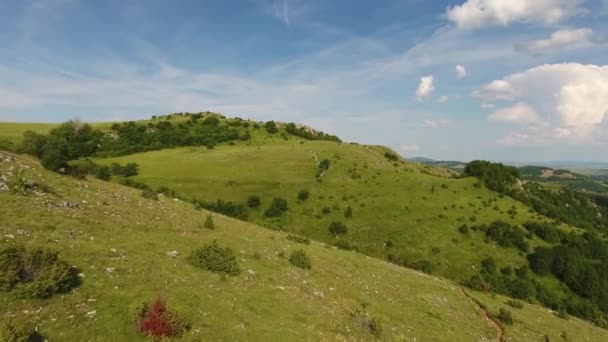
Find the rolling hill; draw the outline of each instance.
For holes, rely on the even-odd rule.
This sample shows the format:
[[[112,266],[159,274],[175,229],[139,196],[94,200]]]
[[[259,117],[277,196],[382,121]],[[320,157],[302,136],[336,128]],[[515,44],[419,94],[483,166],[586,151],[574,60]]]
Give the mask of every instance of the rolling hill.
[[[121,226],[126,235],[114,241],[128,243],[161,239],[166,252],[155,252],[156,257],[175,252],[182,256],[181,246],[193,250],[199,232],[218,235],[217,241],[238,251],[241,262],[272,260],[285,263],[287,256],[295,247],[293,240],[313,239],[308,249],[314,263],[323,258],[324,272],[351,263],[341,256],[377,263],[361,272],[384,281],[387,288],[377,290],[377,295],[396,295],[405,280],[383,278],[387,270],[377,273],[369,271],[380,264],[391,269],[415,268],[433,276],[411,271],[424,278],[444,282],[474,305],[476,299],[494,315],[507,300],[496,292],[527,301],[523,309],[512,313],[521,326],[514,330],[502,324],[508,336],[543,338],[543,333],[559,337],[557,325],[546,331],[530,327],[540,323],[532,317],[542,311],[561,324],[550,311],[534,306],[541,303],[565,317],[567,312],[606,327],[602,267],[607,255],[605,205],[585,196],[557,190],[546,190],[527,180],[504,178],[510,185],[500,184],[510,168],[482,162],[475,178],[441,167],[408,162],[385,147],[341,142],[339,138],[299,125],[226,118],[211,112],[192,114],[175,114],[134,122],[97,124],[91,127],[77,123],[50,126],[19,124],[0,124],[0,139],[10,140],[13,151],[20,143],[17,132],[34,127],[39,133],[26,133],[22,151],[37,155],[45,168],[73,175],[77,180],[43,171],[44,175],[66,186],[70,183],[91,186],[132,194],[128,204],[99,198],[87,213],[90,224],[111,227],[110,220],[117,220],[108,206],[123,206]],[[313,324],[321,340],[378,338],[372,305],[365,299],[347,309],[364,331],[343,330],[303,318],[301,309],[313,304],[300,302],[292,308],[295,321]],[[211,339],[282,339],[277,323],[262,335],[224,335],[218,330]],[[191,242],[176,240],[173,229],[160,235],[146,227],[163,222],[183,222],[176,231]],[[215,212],[217,226],[242,227],[231,231],[201,229],[207,211]],[[264,232],[270,241],[260,242],[254,250],[244,248],[241,239],[254,240],[247,232]],[[567,272],[552,266],[560,255],[579,268]],[[389,310],[392,306],[381,304],[377,315],[391,316],[395,323],[407,318]],[[32,225],[32,211],[16,212],[20,202],[5,217],[18,217]],[[393,325],[389,340],[425,335],[404,333]],[[191,290],[198,278],[187,278],[185,286],[178,287],[178,279],[163,285]],[[21,156],[16,159],[25,163],[22,172],[41,168],[32,160]],[[67,201],[63,209],[82,208],[84,203]],[[353,268],[340,273],[336,278],[353,277]],[[56,213],[58,221],[63,213],[66,220],[77,209]],[[259,282],[264,291],[273,286],[271,280]],[[272,248],[285,244],[294,248],[268,252]],[[108,265],[104,271],[111,277],[117,269]],[[146,253],[138,267],[154,258]],[[312,297],[326,297],[326,291],[317,290]],[[493,294],[464,290],[458,284]],[[150,199],[160,195],[159,201],[145,201],[138,193]],[[114,181],[110,183],[92,180],[93,176]],[[425,319],[416,308],[414,315],[421,321]],[[145,245],[130,246],[131,254]],[[300,235],[285,242],[285,234]],[[311,338],[300,330],[299,340]],[[349,296],[359,293],[359,289],[348,290]],[[471,336],[455,336],[460,340],[469,340]],[[177,273],[192,267],[186,263]],[[180,211],[162,212],[176,206]],[[249,308],[257,302],[248,297]],[[152,292],[166,294],[156,286]],[[14,239],[23,234],[7,233]],[[110,246],[111,255],[120,249]],[[240,315],[256,314],[254,309]],[[28,190],[27,181],[19,186]],[[134,166],[128,173],[124,165]],[[482,309],[480,317],[490,315]],[[179,299],[188,297],[181,291]],[[88,208],[92,200],[85,199]]]
[[[2,220],[0,248],[20,244],[30,248],[41,246],[59,251],[62,258],[78,269],[82,284],[68,292],[43,299],[20,300],[8,292],[0,292],[0,318],[32,324],[48,340],[76,341],[143,340],[131,318],[138,304],[160,295],[165,297],[169,306],[191,324],[181,340],[405,340],[422,339],[454,341],[487,340],[539,340],[545,338],[558,340],[565,336],[600,341],[608,338],[606,331],[576,318],[565,320],[545,309],[527,303],[522,309],[511,309],[514,324],[497,326],[497,319],[487,316],[507,307],[506,298],[465,290],[453,282],[349,251],[340,250],[314,241],[307,245],[287,239],[287,234],[219,215],[213,215],[215,230],[201,227],[207,212],[193,209],[191,204],[160,195],[158,200],[142,198],[138,190],[93,179],[79,180],[47,171],[31,158],[1,154],[0,171],[10,191],[0,191],[0,216],[10,220]],[[193,267],[186,260],[192,250],[209,241],[232,248],[243,271],[238,276],[223,276]],[[304,271],[290,264],[285,255],[296,249],[305,249],[312,261],[312,268]]]

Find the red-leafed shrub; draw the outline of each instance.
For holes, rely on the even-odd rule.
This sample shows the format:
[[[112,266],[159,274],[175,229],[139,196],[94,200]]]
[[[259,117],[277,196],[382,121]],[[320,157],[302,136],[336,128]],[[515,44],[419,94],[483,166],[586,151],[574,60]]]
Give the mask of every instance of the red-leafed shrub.
[[[137,316],[137,326],[139,331],[148,336],[157,338],[168,337],[177,337],[181,335],[189,329],[189,325],[177,315],[167,309],[165,300],[159,297],[151,304],[144,304],[138,309]]]

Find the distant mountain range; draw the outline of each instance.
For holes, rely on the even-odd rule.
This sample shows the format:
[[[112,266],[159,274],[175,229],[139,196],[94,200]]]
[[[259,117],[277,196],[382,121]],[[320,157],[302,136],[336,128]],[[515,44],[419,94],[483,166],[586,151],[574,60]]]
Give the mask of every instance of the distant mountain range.
[[[558,161],[530,162],[508,161],[500,161],[504,164],[520,167],[523,166],[542,166],[557,169],[608,169],[608,162],[583,161],[563,160],[556,160]],[[416,157],[414,158],[408,158],[409,161],[437,166],[441,166],[451,168],[462,168],[468,162],[450,160],[446,161],[433,159],[424,157]]]

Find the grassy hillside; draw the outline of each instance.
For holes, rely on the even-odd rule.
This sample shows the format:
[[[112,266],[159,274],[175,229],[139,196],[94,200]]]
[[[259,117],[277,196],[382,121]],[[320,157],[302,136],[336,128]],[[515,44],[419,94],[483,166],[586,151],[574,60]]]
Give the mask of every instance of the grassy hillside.
[[[320,243],[300,244],[286,239],[286,234],[214,214],[215,231],[202,228],[206,212],[194,210],[190,204],[160,196],[158,201],[142,198],[137,190],[95,180],[78,180],[48,172],[26,157],[8,158],[3,156],[0,171],[3,182],[11,187],[11,191],[0,191],[0,217],[7,218],[0,227],[0,249],[19,242],[27,247],[46,246],[60,251],[61,257],[80,269],[82,285],[69,293],[54,296],[48,299],[22,300],[7,292],[0,292],[0,318],[36,324],[41,334],[50,341],[91,341],[146,340],[136,330],[131,320],[136,306],[160,294],[166,298],[169,306],[192,325],[184,340],[409,340],[464,341],[497,339],[496,320],[488,321],[487,314],[456,285],[448,281],[396,266],[352,252],[329,248]],[[599,341],[608,339],[606,331],[574,318],[563,321],[544,309],[527,304],[521,311],[513,312],[515,323],[505,328],[504,338],[516,340],[538,340],[547,335],[553,340],[564,333],[580,340]],[[195,268],[186,261],[187,254],[202,244],[213,240],[235,251],[243,273],[234,277],[222,276]],[[304,249],[311,257],[312,269],[307,271],[294,267],[285,259],[294,249]],[[470,292],[471,296],[487,306],[490,314],[505,306],[502,298]],[[369,331],[371,318],[381,329],[380,336]]]
[[[425,166],[387,160],[376,148],[353,144],[291,139],[287,141],[259,140],[233,146],[223,145],[211,150],[204,148],[177,148],[96,161],[104,164],[134,162],[141,166],[140,175],[134,178],[155,188],[166,186],[187,197],[211,201],[219,199],[244,203],[249,195],[259,195],[262,200],[261,208],[249,210],[249,220],[262,225],[306,235],[317,240],[331,242],[335,239],[328,229],[331,222],[340,221],[347,225],[349,231],[343,238],[366,254],[382,257],[392,254],[413,263],[429,260],[434,271],[451,278],[463,280],[472,275],[482,259],[492,255],[503,264],[516,267],[525,262],[516,250],[500,248],[485,242],[481,234],[462,235],[457,228],[463,224],[489,223],[499,219],[520,223],[537,219],[525,206],[507,197],[503,198],[479,185],[474,178],[462,179],[444,178],[428,174]],[[279,219],[264,218],[264,212],[275,196],[288,201],[288,213]],[[316,176],[318,161],[327,158],[331,165],[318,182]],[[299,190],[308,190],[310,195],[307,201],[297,200]],[[352,218],[344,218],[344,212],[349,205],[352,209]],[[513,218],[508,212],[513,206],[517,213]]]

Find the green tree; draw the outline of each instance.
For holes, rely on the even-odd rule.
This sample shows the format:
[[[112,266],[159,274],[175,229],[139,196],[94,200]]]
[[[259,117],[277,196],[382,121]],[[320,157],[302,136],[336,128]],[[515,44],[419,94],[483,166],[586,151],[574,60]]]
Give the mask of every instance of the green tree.
[[[277,133],[278,131],[278,129],[276,123],[273,121],[267,121],[264,125],[264,127],[268,133],[273,134]]]

